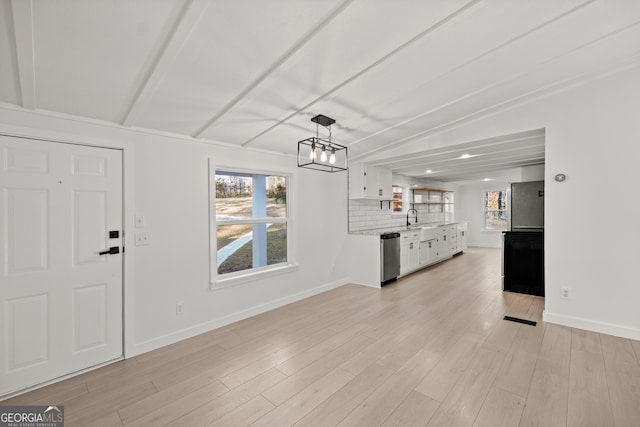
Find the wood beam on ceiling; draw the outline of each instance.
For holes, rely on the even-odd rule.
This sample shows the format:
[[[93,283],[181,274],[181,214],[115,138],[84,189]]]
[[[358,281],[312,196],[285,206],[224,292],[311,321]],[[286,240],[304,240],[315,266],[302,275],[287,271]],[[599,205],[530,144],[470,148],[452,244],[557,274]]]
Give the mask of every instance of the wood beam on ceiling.
[[[523,157],[510,157],[490,159],[486,161],[469,164],[458,162],[454,164],[439,164],[417,165],[393,169],[393,172],[403,175],[412,175],[414,174],[425,175],[425,169],[431,169],[434,177],[436,173],[444,175],[458,174],[462,172],[470,172],[490,170],[510,165],[535,164],[545,163],[545,158],[544,153],[540,154]]]
[[[613,74],[631,68],[636,67],[639,61],[640,53],[626,58],[613,64],[608,64],[603,69],[586,70],[582,73],[545,85],[523,94],[518,95],[506,100],[490,105],[466,115],[458,117],[451,121],[439,124],[408,136],[389,142],[385,142],[384,146],[368,149],[361,154],[354,154],[350,156],[353,161],[366,161],[374,156],[395,151],[397,146],[411,142],[416,142],[422,138],[426,138],[476,119],[501,111],[511,109],[540,98],[578,86],[583,85],[607,75]],[[353,142],[348,146],[352,148]]]
[[[325,99],[331,95],[384,62],[393,57],[425,36],[442,27],[451,21],[455,19],[480,2],[482,0],[471,0],[466,4],[437,22],[425,30],[416,35],[393,50],[358,72],[322,94],[308,103],[289,114],[242,144],[245,147],[257,140],[257,139],[310,108],[317,103]]]
[[[338,16],[354,0],[345,0],[339,4],[336,8],[329,12],[318,24],[314,26],[295,43],[269,67],[264,71],[242,91],[195,132],[192,137],[199,138],[215,123],[271,75],[315,36],[320,31]]]
[[[466,152],[479,152],[484,155],[490,154],[496,152],[508,152],[535,149],[544,151],[545,144],[544,133],[541,135],[515,137],[508,140],[501,139],[497,140],[484,140],[471,143],[447,146],[443,149],[426,150],[405,155],[388,158],[380,161],[370,162],[374,165],[388,167],[395,170],[394,164],[410,165],[418,165],[435,159],[444,158],[448,160],[458,156]]]
[[[448,70],[443,74],[433,79],[429,83],[431,84],[450,75],[456,71],[469,66],[508,46],[512,45],[556,22],[567,17],[596,0],[589,0],[583,3],[529,29],[479,54],[459,65],[453,68]],[[436,107],[420,113],[352,142],[348,145],[352,148],[356,145],[369,139],[376,136],[406,125],[421,118],[438,112],[446,108],[464,101],[483,93],[490,92],[500,85],[505,84],[529,73],[527,72],[520,72],[506,78],[492,83],[456,99],[447,102]],[[432,129],[428,129],[386,144],[384,148],[402,143],[414,139],[432,131]],[[425,82],[422,86],[426,86]]]
[[[16,48],[19,81],[22,107],[30,109],[36,109],[37,104],[36,100],[35,67],[34,42],[33,9],[32,0],[12,0],[11,5],[12,9],[14,33]]]
[[[423,169],[411,171],[397,172],[403,175],[442,180],[447,181],[462,178],[468,178],[479,177],[482,175],[490,174],[496,171],[510,169],[520,167],[545,164],[544,158],[540,158],[536,159],[532,158],[527,160],[517,161],[503,161],[497,162],[491,165],[484,165],[472,167],[446,168],[443,170],[438,170],[430,174],[426,174]]]
[[[119,124],[126,126],[134,126],[138,117],[147,108],[150,99],[168,72],[171,65],[175,63],[181,51],[191,37],[196,26],[211,3],[207,0],[190,0],[183,7],[171,30],[166,36],[163,44],[156,54],[154,59],[150,64],[144,78],[135,93],[130,103],[123,114]]]

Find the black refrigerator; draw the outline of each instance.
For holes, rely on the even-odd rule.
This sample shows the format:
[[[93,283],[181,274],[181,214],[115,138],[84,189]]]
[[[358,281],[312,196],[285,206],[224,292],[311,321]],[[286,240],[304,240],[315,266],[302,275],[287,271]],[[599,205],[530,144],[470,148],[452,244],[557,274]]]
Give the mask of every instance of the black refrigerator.
[[[509,291],[540,296],[544,296],[544,181],[531,181],[511,184],[509,202],[510,216],[510,230],[503,232],[502,282],[504,291]]]

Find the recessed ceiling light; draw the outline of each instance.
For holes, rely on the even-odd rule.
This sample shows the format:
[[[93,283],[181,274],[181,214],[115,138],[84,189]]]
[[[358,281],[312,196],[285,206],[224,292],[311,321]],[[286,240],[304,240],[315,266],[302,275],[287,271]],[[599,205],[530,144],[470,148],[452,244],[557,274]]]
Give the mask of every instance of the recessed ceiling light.
[[[469,158],[474,157],[473,155],[466,153],[464,154],[463,154],[458,158],[462,159],[466,159]]]
[[[425,173],[430,174],[433,172],[431,169],[427,169],[425,172]]]
[[[484,178],[483,181],[491,181],[494,179],[490,178]]]

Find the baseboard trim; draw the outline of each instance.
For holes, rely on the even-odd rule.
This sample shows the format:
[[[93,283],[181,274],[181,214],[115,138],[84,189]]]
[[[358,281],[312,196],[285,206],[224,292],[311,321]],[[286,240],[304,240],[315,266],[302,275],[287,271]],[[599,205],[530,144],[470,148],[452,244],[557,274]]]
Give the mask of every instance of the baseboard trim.
[[[543,314],[543,321],[564,326],[576,328],[605,334],[629,339],[636,340],[640,340],[640,329],[636,329],[604,322],[600,322],[572,316],[563,315],[555,313],[551,313],[544,309]]]
[[[204,333],[214,330],[227,325],[262,313],[333,289],[344,285],[350,283],[346,277],[326,284],[259,305],[216,319],[180,330],[130,346],[127,352],[127,358],[133,357],[189,338]]]
[[[381,287],[381,285],[375,285],[363,283],[351,280],[347,283],[354,284],[360,286],[370,287],[371,288],[380,289]]]

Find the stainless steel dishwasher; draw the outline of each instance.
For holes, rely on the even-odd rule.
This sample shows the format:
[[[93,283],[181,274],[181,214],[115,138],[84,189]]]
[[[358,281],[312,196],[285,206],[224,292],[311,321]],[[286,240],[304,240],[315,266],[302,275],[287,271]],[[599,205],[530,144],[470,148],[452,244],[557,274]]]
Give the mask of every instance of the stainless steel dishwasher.
[[[391,233],[385,233],[380,235],[380,266],[381,272],[380,276],[382,285],[394,281],[400,273],[400,233],[396,232]]]

